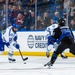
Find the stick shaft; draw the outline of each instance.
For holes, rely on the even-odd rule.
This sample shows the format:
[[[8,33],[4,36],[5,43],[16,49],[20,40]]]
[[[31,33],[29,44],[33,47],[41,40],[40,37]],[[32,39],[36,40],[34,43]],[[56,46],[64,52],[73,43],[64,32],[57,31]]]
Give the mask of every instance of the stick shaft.
[[[24,61],[22,54],[20,49],[19,48],[19,52],[23,61]]]

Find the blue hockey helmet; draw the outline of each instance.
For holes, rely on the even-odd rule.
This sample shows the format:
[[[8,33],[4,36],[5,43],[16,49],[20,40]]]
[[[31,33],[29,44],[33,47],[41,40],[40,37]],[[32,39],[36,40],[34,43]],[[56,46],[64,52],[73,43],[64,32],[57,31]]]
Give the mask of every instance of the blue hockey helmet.
[[[19,25],[15,23],[15,25],[14,23],[12,27],[14,28],[17,28],[18,30],[19,26]]]

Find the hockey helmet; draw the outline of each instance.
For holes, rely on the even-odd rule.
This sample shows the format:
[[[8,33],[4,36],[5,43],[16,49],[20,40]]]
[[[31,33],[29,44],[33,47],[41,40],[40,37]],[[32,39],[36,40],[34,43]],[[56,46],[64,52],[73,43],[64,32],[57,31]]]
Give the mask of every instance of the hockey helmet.
[[[59,26],[65,26],[66,22],[64,18],[60,18],[58,21]]]
[[[19,27],[19,25],[15,23],[14,23],[12,27],[18,29]]]

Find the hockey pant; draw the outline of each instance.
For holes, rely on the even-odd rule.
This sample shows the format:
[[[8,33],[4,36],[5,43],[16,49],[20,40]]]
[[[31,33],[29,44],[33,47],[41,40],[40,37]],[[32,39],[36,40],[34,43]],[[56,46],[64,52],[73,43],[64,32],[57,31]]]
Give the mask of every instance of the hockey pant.
[[[13,59],[13,47],[11,46],[9,46],[8,57],[9,58]]]
[[[14,45],[13,47],[14,42],[12,42],[9,47],[8,56],[8,58],[13,59],[14,51]]]
[[[75,54],[75,43],[73,43],[70,48],[70,54],[71,52],[74,56]]]
[[[59,54],[61,54],[65,49],[69,48],[72,52],[72,45],[71,44],[69,45],[62,42],[61,42],[57,48],[54,52],[51,58],[51,61],[50,61],[53,65]]]

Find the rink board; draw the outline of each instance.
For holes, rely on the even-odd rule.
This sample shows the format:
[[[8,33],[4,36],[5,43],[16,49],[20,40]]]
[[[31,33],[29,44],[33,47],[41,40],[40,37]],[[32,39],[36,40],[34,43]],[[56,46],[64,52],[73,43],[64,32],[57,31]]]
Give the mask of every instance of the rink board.
[[[23,55],[30,56],[46,56],[47,40],[46,34],[48,34],[44,31],[21,31],[23,32],[18,32],[18,43],[20,44],[20,48],[22,52]],[[69,56],[73,56],[70,52],[69,54],[69,49],[66,49],[65,52],[65,54]],[[14,48],[14,53],[15,55],[19,55],[19,51],[18,50]],[[7,55],[8,54],[8,50],[9,50],[6,46],[5,49],[4,55]],[[50,53],[51,56],[52,54],[55,49],[53,47]],[[72,32],[75,34],[75,31]]]
[[[25,56],[46,56],[46,52],[22,52],[22,55]],[[70,57],[75,57],[74,55],[68,52],[64,52],[65,54],[66,55]],[[14,52],[15,57],[16,56],[20,56],[20,54],[17,50],[17,52]],[[6,51],[2,54],[4,55],[8,55],[8,51]],[[53,52],[50,52],[50,56],[52,56]],[[60,55],[59,56],[60,58]]]

